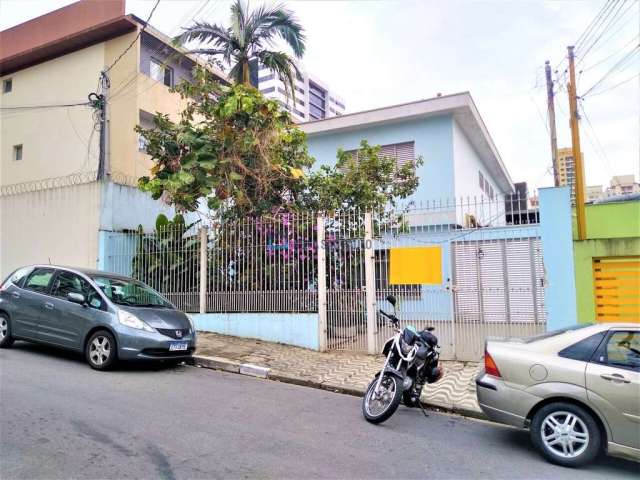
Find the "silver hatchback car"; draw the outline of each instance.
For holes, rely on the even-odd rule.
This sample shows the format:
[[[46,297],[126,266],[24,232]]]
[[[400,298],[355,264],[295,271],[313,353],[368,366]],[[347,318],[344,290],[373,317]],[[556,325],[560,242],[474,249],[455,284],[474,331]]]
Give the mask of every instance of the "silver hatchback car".
[[[602,451],[633,459],[640,459],[640,324],[611,323],[576,327],[522,339],[499,339],[486,341],[485,368],[476,379],[478,403],[484,412],[491,420],[520,427],[529,427],[532,441],[547,460],[560,465],[574,467],[582,465],[592,460]]]
[[[17,269],[0,286],[0,348],[9,346],[17,339],[43,343],[84,353],[89,365],[96,370],[107,370],[118,360],[180,360],[190,357],[196,348],[196,332],[190,317],[178,310],[157,292],[142,282],[123,276],[92,270],[45,265],[36,265]]]

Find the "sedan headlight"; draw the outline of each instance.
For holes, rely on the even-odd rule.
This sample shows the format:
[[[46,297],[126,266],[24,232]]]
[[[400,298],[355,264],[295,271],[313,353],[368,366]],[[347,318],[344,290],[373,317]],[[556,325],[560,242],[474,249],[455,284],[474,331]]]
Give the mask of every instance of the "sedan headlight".
[[[185,314],[190,324],[190,328],[192,333],[195,333],[196,331],[195,327],[195,323],[192,316],[188,314]]]
[[[118,310],[118,316],[119,322],[123,325],[136,329],[143,330],[149,332],[154,332],[155,330],[143,321],[131,313],[124,310]]]

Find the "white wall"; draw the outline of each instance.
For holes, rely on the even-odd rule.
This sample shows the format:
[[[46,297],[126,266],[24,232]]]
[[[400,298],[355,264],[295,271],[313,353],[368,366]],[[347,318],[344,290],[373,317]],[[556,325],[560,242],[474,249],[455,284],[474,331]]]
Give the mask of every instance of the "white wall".
[[[504,212],[504,192],[499,188],[498,184],[484,164],[459,125],[454,118],[453,122],[453,147],[455,190],[456,202],[459,206],[456,214],[458,223],[465,224],[465,214],[473,215],[482,224],[494,224],[502,220]],[[484,178],[489,181],[494,191],[494,198],[490,199],[487,194],[481,189],[479,181],[479,171],[483,174]]]
[[[505,193],[499,188],[497,183],[490,173],[458,124],[454,118],[453,125],[454,176],[455,178],[455,190],[457,199],[470,197],[473,202],[474,196],[478,201],[487,196],[480,187],[479,182],[479,176],[478,172],[480,171],[493,187],[495,194],[502,197]]]
[[[0,275],[2,279],[14,269],[20,266],[37,263],[48,263],[95,268],[98,252],[98,236],[100,183],[95,182],[86,184],[70,186],[14,195],[0,196]]]

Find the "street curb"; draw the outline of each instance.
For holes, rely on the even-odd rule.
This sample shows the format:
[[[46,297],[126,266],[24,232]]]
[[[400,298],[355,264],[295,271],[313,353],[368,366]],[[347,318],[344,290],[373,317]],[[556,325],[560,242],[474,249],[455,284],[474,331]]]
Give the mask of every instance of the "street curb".
[[[255,377],[301,386],[308,387],[359,397],[363,397],[364,391],[356,388],[328,383],[324,383],[312,380],[278,373],[272,373],[270,368],[249,364],[245,364],[221,357],[200,356],[194,355],[191,362],[194,366]],[[481,412],[462,407],[449,407],[426,401],[422,401],[424,406],[439,412],[446,412],[483,420],[489,419]]]

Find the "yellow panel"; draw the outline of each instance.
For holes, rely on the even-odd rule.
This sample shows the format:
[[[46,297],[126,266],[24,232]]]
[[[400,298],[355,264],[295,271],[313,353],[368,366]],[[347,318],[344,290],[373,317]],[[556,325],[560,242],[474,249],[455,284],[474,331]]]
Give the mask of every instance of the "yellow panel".
[[[593,259],[595,305],[596,317],[599,322],[614,322],[618,321],[629,322],[640,322],[640,262],[637,257],[621,257],[613,258]]]
[[[394,285],[440,284],[442,284],[442,254],[441,247],[437,246],[431,247],[421,247],[415,248],[411,247],[395,248],[390,248],[390,259],[389,284]]]
[[[630,261],[614,261],[610,262],[608,261],[602,260],[594,264],[594,270],[612,270],[624,268],[636,269],[636,270],[640,268],[640,262]]]
[[[603,287],[610,286],[610,287],[627,286],[640,287],[640,281],[632,280],[617,279],[615,280],[598,280],[596,283],[596,287],[603,286]]]
[[[619,305],[615,306],[611,305],[598,305],[595,310],[599,313],[605,313],[622,314],[626,313],[630,314],[633,313],[640,314],[640,305]]]

